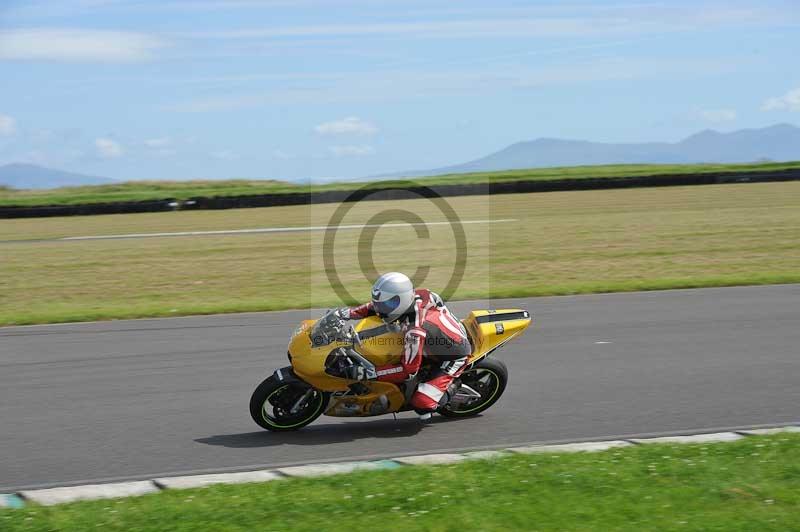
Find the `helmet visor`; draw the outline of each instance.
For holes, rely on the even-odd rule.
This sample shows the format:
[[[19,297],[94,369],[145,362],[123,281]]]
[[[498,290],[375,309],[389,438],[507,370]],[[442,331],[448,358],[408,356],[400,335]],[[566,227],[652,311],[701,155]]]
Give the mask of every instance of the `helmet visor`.
[[[393,312],[393,311],[397,309],[400,303],[400,295],[396,295],[384,301],[373,301],[373,307],[377,314],[381,316],[386,316]]]

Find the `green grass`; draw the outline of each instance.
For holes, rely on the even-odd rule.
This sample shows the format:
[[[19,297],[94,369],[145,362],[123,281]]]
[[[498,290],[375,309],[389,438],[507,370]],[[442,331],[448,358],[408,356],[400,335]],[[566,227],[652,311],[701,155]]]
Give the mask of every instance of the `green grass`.
[[[635,189],[449,198],[448,202],[463,220],[514,219],[518,221],[486,225],[464,225],[467,240],[464,278],[451,299],[507,297],[800,282],[800,182]],[[323,233],[296,233],[65,242],[0,243],[0,324],[5,325],[334,306],[342,303],[328,282],[322,257]],[[9,220],[0,220],[0,240],[46,239],[65,236],[290,226],[327,226],[337,204],[253,209]],[[431,268],[423,285],[441,292],[453,270],[455,257],[451,228],[446,226],[431,226],[428,240],[419,240],[412,228],[381,228],[373,250],[377,270],[414,272],[419,265]],[[357,250],[360,231],[340,231],[334,256],[342,284],[357,298],[368,298],[371,280],[361,272]],[[424,199],[390,202],[366,202],[355,205],[343,224],[363,223],[386,209],[407,209],[430,221],[443,220],[440,211]]]
[[[106,202],[151,200],[155,199],[250,195],[273,193],[290,193],[333,190],[351,190],[369,183],[370,187],[379,188],[390,186],[391,181],[357,182],[342,182],[319,185],[299,185],[273,180],[227,180],[223,181],[135,181],[109,185],[74,187],[43,190],[15,190],[0,187],[0,206],[64,205]],[[712,172],[737,172],[770,171],[800,168],[800,162],[783,163],[711,164],[673,165],[610,165],[544,168],[443,175],[413,179],[424,185],[494,183],[516,181],[543,181],[547,180],[628,177],[673,174],[700,174]]]
[[[704,445],[652,445],[624,448],[598,453],[522,455],[443,466],[421,466],[314,479],[279,480],[267,483],[164,492],[142,497],[0,511],[0,528],[7,531],[40,530],[86,531],[91,529],[152,531],[171,530],[307,530],[311,531],[394,530],[462,531],[467,530],[555,530],[584,531],[631,530],[783,531],[800,529],[800,434],[784,434],[750,438],[736,442]]]

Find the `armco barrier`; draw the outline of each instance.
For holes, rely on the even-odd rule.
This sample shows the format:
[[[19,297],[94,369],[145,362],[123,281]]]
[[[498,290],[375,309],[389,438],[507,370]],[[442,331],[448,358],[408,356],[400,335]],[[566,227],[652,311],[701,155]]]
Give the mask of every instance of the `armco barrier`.
[[[64,205],[26,206],[8,206],[0,207],[0,218],[21,218],[86,215],[117,214],[173,211],[181,205],[174,199],[164,199],[162,200],[154,200],[131,202],[122,202]]]
[[[635,177],[568,179],[541,181],[528,180],[493,183],[447,184],[428,187],[408,185],[403,182],[387,182],[377,185],[373,192],[360,200],[386,200],[419,198],[423,190],[431,189],[442,197],[453,196],[589,190],[644,187],[675,186],[740,183],[758,183],[800,180],[800,169],[776,171],[730,172],[641,176]],[[353,190],[332,190],[328,191],[238,196],[197,197],[181,202],[171,199],[134,202],[101,203],[93,204],[36,206],[28,207],[19,206],[0,207],[0,218],[16,218],[153,212],[176,210],[230,209],[329,203],[337,203],[349,200]]]

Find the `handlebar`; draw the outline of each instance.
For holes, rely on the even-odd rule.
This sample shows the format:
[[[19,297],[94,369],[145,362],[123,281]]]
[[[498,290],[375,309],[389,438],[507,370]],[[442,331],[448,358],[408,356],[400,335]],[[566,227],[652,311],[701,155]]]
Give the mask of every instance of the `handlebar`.
[[[311,331],[311,336],[313,344],[317,346],[327,345],[333,342],[342,342],[357,345],[362,342],[357,332],[352,326],[347,327],[347,321],[340,316],[335,309],[329,311],[316,322]]]

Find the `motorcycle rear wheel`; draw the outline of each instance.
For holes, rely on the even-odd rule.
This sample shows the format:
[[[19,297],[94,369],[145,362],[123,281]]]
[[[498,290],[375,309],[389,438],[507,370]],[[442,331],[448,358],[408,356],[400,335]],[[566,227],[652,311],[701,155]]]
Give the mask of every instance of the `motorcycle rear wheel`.
[[[298,430],[316,420],[323,412],[326,401],[325,395],[304,382],[300,381],[280,381],[273,375],[263,381],[252,394],[250,402],[250,412],[253,419],[258,425],[265,429],[278,432]],[[290,411],[295,408],[295,412]]]
[[[508,370],[503,362],[495,359],[484,358],[468,369],[459,377],[461,382],[480,394],[481,397],[467,403],[458,403],[452,400],[437,411],[443,416],[455,418],[475,416],[491,407],[502,395],[506,387],[508,379]]]

